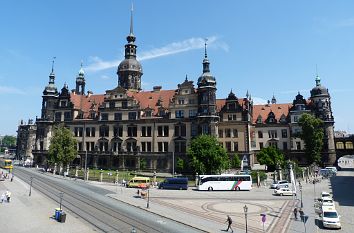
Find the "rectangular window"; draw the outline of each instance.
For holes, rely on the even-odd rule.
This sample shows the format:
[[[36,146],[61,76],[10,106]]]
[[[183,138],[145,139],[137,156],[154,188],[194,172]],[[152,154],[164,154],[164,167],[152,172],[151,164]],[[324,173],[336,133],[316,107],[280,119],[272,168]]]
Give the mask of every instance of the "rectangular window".
[[[233,129],[233,136],[234,138],[238,138],[238,130],[237,129]]]
[[[178,118],[184,118],[184,111],[182,110],[176,110],[175,113],[175,117]]]
[[[227,128],[226,130],[225,128],[225,136],[226,138],[230,138],[231,136],[231,129]]]
[[[61,119],[62,113],[60,112],[56,112],[55,115],[55,121],[61,121]]]
[[[277,131],[275,130],[270,130],[268,131],[269,137],[270,138],[277,138]]]
[[[113,145],[112,151],[117,152],[121,151],[121,147],[122,143],[120,142],[114,142]]]
[[[122,119],[122,113],[115,113],[114,116],[114,120],[119,121],[123,120]]]
[[[136,120],[137,118],[137,113],[135,112],[129,112],[128,115],[128,119],[131,120]]]
[[[238,151],[239,150],[238,147],[238,142],[234,142],[234,150],[232,151]]]
[[[101,126],[100,129],[100,135],[98,136],[103,137],[109,137],[109,127],[107,126]]]
[[[108,142],[104,141],[101,141],[99,144],[99,150],[102,152],[108,151]]]
[[[128,137],[137,137],[137,126],[128,126]]]
[[[108,113],[101,113],[101,120],[103,121],[107,121],[108,119]]]
[[[109,102],[109,108],[113,109],[114,107],[115,109],[115,102]]]
[[[141,147],[142,152],[151,152],[151,142],[141,142],[141,143],[142,149]]]
[[[67,107],[67,101],[65,100],[61,100],[60,103],[60,107]]]
[[[260,150],[264,148],[264,146],[263,142],[260,142],[259,145]]]
[[[258,131],[258,138],[263,138],[263,132],[262,131]]]
[[[287,129],[283,129],[281,130],[282,136],[282,138],[287,138]]]
[[[151,110],[147,110],[146,112],[145,110],[145,117],[152,117],[152,111]]]
[[[75,137],[82,137],[83,135],[83,128],[81,127],[75,127],[74,129],[74,133]]]
[[[197,110],[195,109],[191,110],[189,110],[189,117],[196,117],[197,115]]]
[[[226,146],[226,149],[229,153],[231,150],[231,142],[225,142]]]
[[[72,120],[71,119],[71,112],[64,112],[64,121]]]
[[[192,124],[191,127],[191,135],[192,137],[197,136],[198,128],[199,127],[195,124]]]
[[[82,142],[78,142],[77,146],[77,150],[80,151],[82,151]]]
[[[209,134],[209,125],[205,124],[203,125],[202,126],[202,134]]]
[[[219,129],[221,130],[218,130],[218,134],[219,138],[223,138],[223,130]]]
[[[182,124],[178,124],[180,125],[175,125],[175,137],[185,137],[186,135],[186,125]]]
[[[178,100],[178,104],[181,105],[185,104],[185,102],[183,98],[179,98]]]
[[[283,142],[283,150],[288,150],[288,146],[287,142]]]
[[[300,142],[296,142],[296,150],[301,150],[301,143]]]
[[[122,137],[123,135],[123,126],[114,126],[113,130],[114,132],[114,137]]]
[[[164,142],[163,145],[164,148],[164,152],[168,152],[168,142]]]
[[[141,129],[141,136],[144,137],[151,137],[151,126],[142,126]]]
[[[169,126],[158,126],[158,136],[161,137],[168,137],[169,135]]]
[[[128,102],[126,101],[122,101],[122,107],[123,109],[127,109],[128,107]]]
[[[180,153],[185,153],[186,151],[186,142],[184,141],[176,141],[175,144],[175,152]]]
[[[163,143],[162,142],[158,142],[158,152],[162,152],[163,150]]]

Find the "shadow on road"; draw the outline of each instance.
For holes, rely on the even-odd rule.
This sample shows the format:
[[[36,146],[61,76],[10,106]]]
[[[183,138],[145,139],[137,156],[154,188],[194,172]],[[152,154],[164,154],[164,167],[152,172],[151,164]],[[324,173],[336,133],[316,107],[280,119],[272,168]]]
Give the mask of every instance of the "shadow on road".
[[[354,188],[353,190],[352,186],[354,183],[354,169],[343,168],[338,174],[337,176],[334,176],[330,178],[330,182],[332,187],[332,192],[334,200],[338,202],[341,206],[354,206],[354,198],[353,200],[354,192]]]

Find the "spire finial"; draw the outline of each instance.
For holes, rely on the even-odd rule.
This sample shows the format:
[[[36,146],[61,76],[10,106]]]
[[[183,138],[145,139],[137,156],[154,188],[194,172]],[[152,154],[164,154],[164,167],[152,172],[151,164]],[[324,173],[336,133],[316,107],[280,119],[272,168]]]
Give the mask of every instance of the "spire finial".
[[[54,65],[56,57],[53,57],[52,64],[52,70],[51,70],[53,74],[54,70]]]
[[[317,65],[316,63],[316,79],[315,77],[316,86],[320,86],[321,85],[320,82],[320,78],[318,74],[318,70]]]
[[[82,69],[83,65],[83,60],[81,60],[80,68],[81,67]]]
[[[131,13],[130,28],[130,34],[133,35],[133,3],[132,1],[131,8]]]
[[[246,93],[246,97],[248,100],[249,94],[248,89]]]
[[[205,58],[207,58],[207,44],[208,38],[203,39],[205,40],[205,45],[204,43],[205,47]]]
[[[188,80],[188,77],[186,73],[185,82],[189,81]]]

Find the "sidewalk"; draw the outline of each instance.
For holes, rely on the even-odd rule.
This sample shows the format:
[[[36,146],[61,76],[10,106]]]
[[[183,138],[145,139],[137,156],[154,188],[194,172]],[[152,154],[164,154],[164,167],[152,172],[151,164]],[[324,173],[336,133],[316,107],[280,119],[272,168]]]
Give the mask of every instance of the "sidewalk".
[[[29,196],[29,185],[20,180],[15,176],[12,183],[9,178],[4,181],[0,181],[0,195],[8,190],[12,193],[10,203],[4,202],[0,205],[0,220],[1,232],[16,233],[31,233],[35,232],[58,233],[90,233],[97,232],[84,222],[78,219],[70,213],[66,212],[67,214],[65,223],[60,223],[50,217],[54,214],[55,208],[59,208],[58,204],[39,193],[34,189],[31,190],[31,196]]]

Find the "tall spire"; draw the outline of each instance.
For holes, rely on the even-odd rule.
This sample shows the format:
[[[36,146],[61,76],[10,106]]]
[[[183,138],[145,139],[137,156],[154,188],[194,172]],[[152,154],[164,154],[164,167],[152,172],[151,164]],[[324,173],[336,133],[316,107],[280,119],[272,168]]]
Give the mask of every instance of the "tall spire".
[[[78,73],[79,76],[84,76],[85,73],[83,69],[83,60],[81,60],[80,69]]]
[[[206,37],[205,40],[205,44],[204,42],[205,50],[205,56],[203,60],[203,73],[207,73],[210,72],[209,63],[210,65],[207,55],[207,43],[208,39]]]
[[[131,13],[130,28],[130,35],[133,35],[133,4],[132,2],[131,9]]]
[[[53,57],[52,64],[51,74],[52,73],[54,73],[54,64],[56,57]]]
[[[130,25],[130,32],[128,36],[127,35],[127,40],[129,44],[134,44],[136,37],[134,36],[133,29],[133,5],[132,3],[131,10]]]

